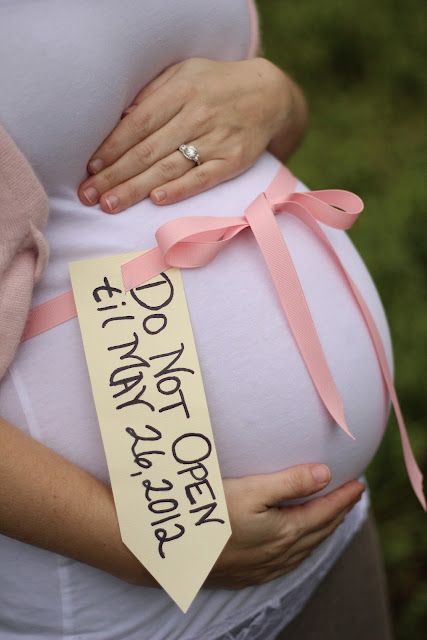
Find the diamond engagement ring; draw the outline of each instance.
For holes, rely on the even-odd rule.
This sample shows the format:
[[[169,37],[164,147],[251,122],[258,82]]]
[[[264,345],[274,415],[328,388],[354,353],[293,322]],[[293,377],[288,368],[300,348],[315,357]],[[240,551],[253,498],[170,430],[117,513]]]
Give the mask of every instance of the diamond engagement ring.
[[[195,162],[198,165],[202,164],[199,157],[199,153],[196,147],[192,145],[183,144],[179,146],[179,151],[188,159]]]

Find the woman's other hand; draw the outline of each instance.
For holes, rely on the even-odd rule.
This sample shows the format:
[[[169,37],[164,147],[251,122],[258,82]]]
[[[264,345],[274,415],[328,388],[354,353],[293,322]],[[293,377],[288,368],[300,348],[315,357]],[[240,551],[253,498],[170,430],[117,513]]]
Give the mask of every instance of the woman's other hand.
[[[99,480],[0,418],[0,448],[3,454],[0,463],[0,534],[61,554],[105,571],[132,584],[159,587],[157,582],[122,542],[111,489]],[[361,483],[353,481],[325,496],[316,498],[302,505],[281,507],[274,506],[283,501],[308,496],[324,488],[329,482],[316,480],[311,472],[316,465],[300,465],[280,472],[224,480],[224,488],[233,532],[206,582],[206,586],[237,588],[266,582],[293,569],[338,526],[364,489]]]
[[[293,570],[340,525],[349,511],[360,498],[365,488],[359,481],[352,481],[326,495],[311,500],[303,504],[278,507],[278,503],[311,495],[325,487],[330,479],[329,469],[323,465],[299,465],[283,471],[261,475],[248,476],[236,479],[225,479],[224,485],[231,524],[232,534],[204,586],[238,589],[271,581]],[[321,472],[319,477],[312,473],[316,469]],[[320,479],[323,471],[324,479]]]
[[[118,124],[93,155],[88,164],[88,172],[92,175],[80,185],[78,193],[82,203],[92,205],[99,202],[102,210],[108,213],[117,213],[149,196],[155,204],[171,204],[206,190],[241,173],[251,165],[267,147],[282,160],[286,159],[297,145],[305,129],[306,111],[305,101],[297,85],[280,69],[264,58],[230,62],[213,61],[203,58],[191,58],[167,68],[164,72],[143,88]],[[196,145],[200,154],[201,166],[184,157],[178,148],[183,143]]]

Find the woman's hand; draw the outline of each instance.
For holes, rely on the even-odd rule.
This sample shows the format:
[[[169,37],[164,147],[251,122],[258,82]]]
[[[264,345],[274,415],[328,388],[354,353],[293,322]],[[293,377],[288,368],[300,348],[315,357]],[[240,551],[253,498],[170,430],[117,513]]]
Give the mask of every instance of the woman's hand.
[[[329,469],[323,465],[299,465],[280,472],[225,480],[224,485],[232,530],[232,534],[204,586],[235,589],[262,584],[279,577],[294,569],[324,540],[339,526],[348,512],[360,498],[364,490],[364,485],[357,481],[351,481],[325,496],[319,497],[301,505],[282,507],[275,506],[280,502],[308,496],[324,488],[330,480]],[[324,480],[313,476],[313,470],[320,468],[325,474]]]
[[[0,418],[0,448],[3,454],[0,463],[0,534],[55,552],[91,565],[132,584],[159,587],[158,583],[122,542],[111,489],[96,478]],[[329,494],[298,506],[276,507],[277,502],[308,496],[325,487],[329,482],[316,480],[310,472],[316,465],[300,465],[290,469],[270,474],[224,480],[225,493],[233,532],[206,582],[206,586],[238,588],[268,581],[293,569],[325,538],[337,527],[363,490],[363,485],[355,481],[349,483]]]
[[[191,58],[168,68],[145,87],[137,96],[128,112],[93,155],[88,164],[88,172],[94,174],[80,185],[78,193],[82,203],[92,205],[98,202],[104,212],[116,213],[149,196],[155,204],[171,204],[208,189],[241,173],[250,166],[270,144],[273,153],[284,159],[295,147],[305,126],[305,102],[299,89],[286,74],[268,60],[261,58],[230,62],[222,62],[199,58]],[[197,145],[202,165],[197,166],[176,149],[183,143]]]

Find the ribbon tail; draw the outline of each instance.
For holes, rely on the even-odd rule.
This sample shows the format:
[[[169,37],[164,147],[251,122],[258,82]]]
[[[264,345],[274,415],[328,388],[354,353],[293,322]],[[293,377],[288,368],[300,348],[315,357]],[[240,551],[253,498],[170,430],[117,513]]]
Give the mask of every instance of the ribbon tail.
[[[423,476],[418,466],[410,443],[402,413],[400,407],[380,335],[375,322],[361,294],[356,285],[342,265],[341,266],[343,271],[358,303],[371,337],[377,356],[383,376],[384,381],[390,397],[395,413],[399,429],[404,459],[407,471],[413,490],[424,510],[427,511],[427,506],[425,497],[423,491]]]
[[[395,389],[393,384],[391,383],[389,390],[390,395],[398,424],[402,446],[405,464],[413,490],[424,510],[427,511],[426,499],[423,490],[423,476],[417,464],[409,439],[406,428],[400,408]]]
[[[427,511],[427,506],[423,488],[423,476],[418,466],[411,446],[388,364],[381,337],[373,317],[361,293],[343,265],[329,239],[315,220],[304,212],[293,212],[304,221],[314,232],[330,252],[346,279],[357,302],[370,334],[386,387],[390,397],[395,413],[399,429],[405,465],[413,490],[424,510]]]
[[[21,342],[25,341],[42,333],[77,316],[77,312],[72,291],[68,291],[35,307],[29,312],[25,328],[21,338]]]
[[[330,371],[301,285],[291,257],[273,212],[264,193],[259,195],[245,212],[246,217],[254,235],[270,273],[286,318],[312,380],[326,408],[334,420],[351,438],[355,439],[348,427],[345,419],[343,403]]]

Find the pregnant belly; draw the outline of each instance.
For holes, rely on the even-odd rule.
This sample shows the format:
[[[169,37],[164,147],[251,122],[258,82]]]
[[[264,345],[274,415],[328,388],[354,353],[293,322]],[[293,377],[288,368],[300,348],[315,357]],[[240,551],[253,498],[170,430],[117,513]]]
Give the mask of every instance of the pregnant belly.
[[[283,315],[259,251],[250,233],[243,232],[208,266],[182,273],[223,478],[270,472],[305,462],[323,462],[330,466],[333,478],[328,490],[360,475],[370,462],[382,438],[388,414],[388,401],[376,357],[365,323],[340,273],[312,232],[293,216],[281,215],[277,218],[297,269],[332,375],[343,399],[347,421],[356,441],[352,441],[330,418],[318,396]],[[106,481],[108,477],[77,321],[73,320],[21,345],[10,379],[0,390],[3,415],[31,432],[33,436]],[[36,303],[68,289],[67,261],[74,259],[152,247],[154,230],[165,220],[180,215],[241,215],[246,204],[269,184],[277,169],[277,161],[267,154],[250,170],[240,177],[186,202],[162,210],[145,201],[120,216],[110,217],[74,203],[54,202],[48,233],[52,250],[50,267],[36,295]],[[325,229],[339,256],[360,289],[377,324],[391,365],[391,347],[387,324],[378,294],[361,258],[344,232]]]

